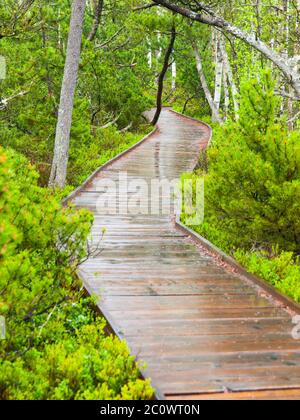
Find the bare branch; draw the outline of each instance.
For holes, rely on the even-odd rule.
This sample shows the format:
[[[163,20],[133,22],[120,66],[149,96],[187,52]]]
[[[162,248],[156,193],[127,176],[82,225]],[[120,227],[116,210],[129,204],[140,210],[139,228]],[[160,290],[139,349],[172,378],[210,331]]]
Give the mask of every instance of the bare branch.
[[[133,11],[140,11],[149,9],[155,7],[159,6],[156,4],[150,3],[152,4],[148,4],[140,6],[133,8]]]
[[[288,120],[288,123],[291,123],[297,120],[298,120],[298,119],[300,116],[300,110],[294,117]]]
[[[97,128],[104,129],[105,129],[115,124],[120,118],[122,114],[122,112],[111,121],[100,127]]]
[[[201,2],[197,2],[198,10],[197,12],[178,5],[168,0],[151,0],[155,3],[169,10],[192,20],[221,29],[246,43],[261,53],[278,67],[287,79],[289,84],[293,87],[297,95],[300,96],[300,78],[298,73],[280,54],[273,50],[266,44],[259,39],[255,34],[247,32],[235,26],[216,14],[213,10]]]
[[[133,123],[134,122],[130,122],[130,124],[124,128],[119,131],[122,133],[124,133],[128,131],[132,127]]]
[[[98,45],[95,46],[95,49],[102,49],[106,47],[108,45],[116,38],[117,38],[120,33],[124,30],[124,27],[120,28],[117,32],[104,42],[102,44]]]
[[[21,97],[27,95],[30,91],[30,89],[23,91],[14,94],[9,97],[5,98],[0,100],[0,110],[2,110],[6,108],[9,102],[10,102],[16,98]]]
[[[289,93],[288,93],[285,91],[274,91],[275,95],[290,99],[294,101],[300,101],[300,96],[294,96]]]

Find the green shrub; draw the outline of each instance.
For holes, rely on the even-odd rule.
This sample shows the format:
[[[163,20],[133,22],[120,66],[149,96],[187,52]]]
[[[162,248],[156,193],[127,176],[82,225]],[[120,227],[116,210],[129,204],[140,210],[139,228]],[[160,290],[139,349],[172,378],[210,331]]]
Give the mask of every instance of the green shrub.
[[[84,210],[76,211],[71,208],[62,208],[58,199],[48,190],[37,186],[38,175],[23,157],[13,152],[4,152],[0,149],[0,210],[1,214],[0,231],[0,315],[5,317],[7,333],[5,340],[0,340],[0,399],[37,399],[142,398],[151,398],[152,390],[148,382],[140,381],[136,364],[130,355],[126,344],[113,337],[105,337],[103,330],[105,324],[103,320],[98,320],[91,307],[92,299],[84,297],[81,283],[75,274],[77,267],[87,255],[87,240],[93,220],[92,214]]]
[[[300,270],[299,259],[294,257],[293,253],[287,252],[283,252],[272,258],[266,255],[257,253],[252,253],[239,250],[234,255],[236,259],[252,273],[266,280],[284,294],[290,297],[300,304]]]
[[[300,131],[289,132],[286,127],[286,123],[277,119],[278,101],[274,95],[273,84],[269,72],[265,72],[260,82],[253,80],[242,83],[240,118],[238,122],[231,122],[214,129],[213,143],[208,152],[208,172],[205,177],[205,222],[194,227],[194,229],[226,252],[234,256],[250,271],[260,276],[297,301],[300,301],[300,272],[298,256],[300,251]],[[202,157],[194,177],[201,176],[207,171],[207,163]],[[182,214],[183,223],[187,218],[187,214]]]
[[[209,152],[209,171],[206,181],[205,189],[207,220],[213,219],[213,225],[219,230],[226,233],[224,239],[230,247],[250,249],[254,248],[272,250],[273,245],[279,245],[280,249],[300,253],[300,132],[289,133],[284,124],[276,120],[276,100],[273,93],[273,86],[270,79],[269,73],[265,73],[263,86],[254,80],[244,84],[242,94],[241,115],[238,123],[231,123],[215,131],[213,146]]]
[[[2,399],[33,400],[47,399],[52,400],[101,400],[124,399],[150,399],[153,393],[149,382],[138,379],[139,374],[134,358],[129,356],[127,345],[114,337],[105,337],[103,330],[105,323],[101,321],[95,321],[91,324],[83,326],[76,330],[75,334],[66,336],[54,344],[46,344],[42,350],[35,348],[31,349],[22,357],[13,362],[4,360],[0,365],[0,394]]]
[[[106,129],[94,129],[94,137],[90,138],[89,142],[77,144],[73,142],[70,152],[70,158],[68,170],[68,183],[75,186],[79,185],[92,173],[99,167],[120,153],[126,150],[135,144],[150,131],[150,126],[141,127],[140,133],[130,133],[132,132],[123,133],[119,132],[115,127],[110,127]]]

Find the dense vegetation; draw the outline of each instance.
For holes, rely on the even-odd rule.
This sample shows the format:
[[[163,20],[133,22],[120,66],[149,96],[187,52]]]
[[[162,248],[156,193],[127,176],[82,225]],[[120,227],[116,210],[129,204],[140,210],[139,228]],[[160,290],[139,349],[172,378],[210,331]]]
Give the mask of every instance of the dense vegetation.
[[[202,2],[191,0],[158,1],[126,0],[76,0],[77,4],[86,6],[82,28],[82,40],[74,105],[70,111],[73,116],[67,160],[68,168],[64,191],[47,188],[56,144],[61,140],[57,134],[58,117],[62,115],[60,104],[68,54],[71,10],[75,0],[5,0],[0,3],[0,312],[7,320],[7,338],[0,342],[0,399],[91,399],[150,398],[153,392],[148,382],[140,381],[137,367],[125,344],[105,334],[105,322],[93,312],[93,300],[85,297],[75,270],[87,256],[86,242],[93,222],[90,213],[61,207],[59,199],[80,183],[97,167],[136,142],[152,129],[142,113],[157,104],[161,95],[164,104],[213,124],[214,132],[211,148],[200,160],[199,167],[192,177],[205,176],[206,215],[204,223],[194,228],[224,250],[233,255],[252,272],[259,275],[300,303],[300,216],[300,146],[299,123],[300,79],[299,75],[300,49],[300,0],[261,0],[257,1],[227,0]]]
[[[300,302],[300,269],[298,257],[300,253],[300,205],[300,131],[289,131],[285,120],[277,118],[279,102],[274,95],[274,87],[269,71],[262,74],[260,82],[254,79],[241,84],[240,119],[236,122],[229,120],[225,126],[215,128],[212,145],[202,158],[194,177],[205,175],[205,219],[202,225],[194,227],[200,234],[208,238],[225,251],[231,254],[252,272],[264,278],[284,293]],[[188,215],[183,215],[184,221]]]
[[[24,154],[35,164],[41,175],[42,185],[47,184],[51,166],[56,123],[70,17],[70,4],[69,0],[41,1],[35,2],[24,16],[18,19],[15,36],[9,36],[13,18],[18,12],[18,2],[8,0],[1,3],[0,12],[1,31],[4,37],[1,41],[0,54],[7,59],[7,76],[0,84],[0,98],[4,99],[19,95],[8,101],[1,111],[0,120],[0,141],[3,146],[12,148]],[[71,138],[70,163],[68,174],[68,184],[77,185],[104,161],[136,140],[135,133],[141,138],[145,129],[140,123],[145,124],[140,114],[151,105],[148,98],[144,93],[143,88],[148,81],[147,58],[140,43],[141,32],[132,27],[133,23],[127,17],[126,8],[118,1],[118,7],[109,6],[106,25],[99,28],[97,43],[105,43],[117,30],[122,29],[118,38],[106,47],[95,47],[95,43],[84,38],[80,67],[77,94],[75,101]],[[92,10],[86,15],[85,36],[88,36],[92,23]],[[135,56],[145,57],[139,67],[130,68]],[[123,48],[118,47],[128,38],[128,30],[131,37],[130,44]],[[126,129],[130,124],[133,132],[120,134],[118,130]],[[114,121],[116,122],[106,129],[100,128]]]
[[[105,336],[105,322],[97,317],[93,309],[93,300],[85,297],[80,283],[75,274],[77,266],[87,255],[87,237],[92,221],[90,213],[86,211],[75,211],[70,208],[62,209],[57,198],[48,190],[37,186],[38,175],[25,158],[11,151],[4,153],[1,148],[0,191],[1,226],[0,249],[0,315],[5,316],[7,325],[6,339],[0,341],[0,399],[141,399],[150,398],[153,392],[148,382],[139,379],[139,373],[133,357],[130,357],[126,344],[113,337]]]

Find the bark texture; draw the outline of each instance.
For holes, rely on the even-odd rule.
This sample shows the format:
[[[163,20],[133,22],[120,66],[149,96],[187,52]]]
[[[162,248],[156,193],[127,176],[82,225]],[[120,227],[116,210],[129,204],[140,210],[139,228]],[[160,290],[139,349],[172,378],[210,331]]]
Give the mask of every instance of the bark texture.
[[[221,51],[220,46],[220,36],[221,35],[217,34],[216,41],[216,65],[215,84],[214,103],[217,110],[219,113],[220,107],[222,91],[223,73],[223,63]]]
[[[202,61],[200,53],[197,45],[194,41],[193,44],[193,48],[196,61],[197,69],[202,88],[204,92],[207,101],[211,109],[212,115],[212,119],[216,122],[220,123],[221,124],[223,122],[219,114],[219,111],[216,106],[208,85],[203,69]]]
[[[84,15],[86,4],[86,0],[73,0],[69,34],[64,73],[62,84],[55,141],[54,155],[49,183],[49,186],[64,188],[66,181],[69,153],[70,133],[71,129],[75,90],[76,88],[80,57],[83,23]]]
[[[95,39],[101,20],[104,4],[104,0],[94,0],[94,19],[92,28],[88,38],[89,41],[93,41]]]
[[[227,76],[231,91],[233,103],[235,116],[235,119],[238,120],[239,116],[239,103],[238,99],[239,93],[237,86],[235,82],[232,70],[229,59],[224,42],[221,40],[220,46],[223,59],[224,67],[224,78]]]

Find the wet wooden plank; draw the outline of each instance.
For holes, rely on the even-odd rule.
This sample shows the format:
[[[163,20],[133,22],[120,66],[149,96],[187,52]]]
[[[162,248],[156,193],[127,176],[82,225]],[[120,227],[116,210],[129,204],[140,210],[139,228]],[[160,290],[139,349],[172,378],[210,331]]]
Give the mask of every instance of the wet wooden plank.
[[[178,310],[198,308],[206,308],[208,309],[218,307],[226,308],[227,307],[240,309],[242,314],[243,308],[250,308],[254,306],[257,308],[264,308],[271,307],[271,303],[267,299],[259,297],[253,291],[253,295],[214,295],[186,296],[136,296],[132,297],[124,296],[106,296],[101,299],[101,303],[108,311],[112,312],[121,308],[126,308],[126,311],[147,310],[156,311],[164,309],[174,309]]]
[[[221,353],[217,354],[213,353],[199,354],[190,356],[186,355],[182,356],[178,355],[162,356],[162,358],[156,355],[154,355],[148,359],[152,369],[157,370],[160,368],[162,359],[167,371],[183,371],[195,369],[217,369],[221,368],[239,371],[241,369],[259,368],[268,370],[277,367],[299,367],[300,363],[300,352],[280,351],[265,351],[254,353],[249,352],[239,353]]]
[[[286,400],[299,401],[300,399],[300,389],[289,389],[285,390],[281,389],[279,390],[275,390],[244,392],[239,392],[231,393],[227,392],[211,394],[195,394],[171,395],[167,395],[166,398],[168,400],[214,400],[244,400],[246,401],[251,400],[255,400],[270,401],[277,400],[288,401]]]
[[[206,308],[202,309],[198,308],[192,309],[164,309],[155,312],[147,310],[126,311],[125,308],[114,311],[113,315],[115,320],[117,321],[121,319],[132,320],[139,319],[137,320],[158,319],[173,320],[175,326],[178,320],[189,319],[210,319],[223,320],[223,319],[238,320],[263,318],[270,319],[281,319],[284,317],[290,321],[290,317],[283,310],[271,308],[244,308],[242,312],[236,308]]]
[[[195,317],[191,319],[178,319],[175,326],[174,320],[156,319],[129,320],[123,319],[118,319],[118,324],[127,337],[159,336],[163,337],[172,336],[201,336],[230,335],[234,336],[239,335],[253,336],[262,338],[266,334],[276,334],[280,335],[285,334],[287,330],[291,328],[291,322],[285,318],[281,319],[262,319],[258,318],[254,319],[237,320],[231,319],[199,319]]]
[[[81,268],[80,273],[89,291],[99,296],[99,307],[106,314],[117,334],[126,339],[133,353],[148,364],[145,374],[153,378],[154,385],[160,389],[168,399],[298,399],[300,391],[300,342],[292,338],[292,315],[255,286],[226,268],[215,259],[189,241],[187,234],[175,229],[174,222],[173,196],[169,197],[165,191],[160,191],[155,201],[169,198],[171,205],[160,206],[160,214],[130,214],[124,210],[127,199],[134,197],[134,190],[120,183],[120,173],[126,173],[128,184],[139,177],[150,185],[151,180],[179,179],[181,173],[192,170],[195,166],[200,148],[206,147],[209,136],[209,129],[200,123],[179,116],[164,108],[159,124],[159,131],[136,149],[99,172],[75,198],[74,203],[78,208],[89,208],[95,217],[90,240],[95,244],[101,239],[101,254],[90,258]],[[115,182],[120,192],[116,205],[122,205],[123,214],[112,214],[114,193],[104,194],[103,181],[106,177]],[[97,205],[105,196],[110,202],[106,214],[99,214]],[[104,227],[106,232],[102,239]]]
[[[278,388],[285,389],[300,388],[300,367],[273,367],[272,369],[260,368],[240,368],[238,371],[225,368],[213,369],[199,369],[172,372],[168,370],[168,377],[160,370],[151,369],[153,381],[161,384],[162,391],[169,392],[174,394],[181,393],[214,392],[223,391],[227,392],[252,390],[256,391],[262,388],[267,389],[274,389],[274,379]],[[171,381],[171,386],[168,385]]]
[[[299,343],[291,337],[290,333],[278,333],[250,335],[218,335],[196,336],[190,335],[188,339],[184,336],[177,335],[169,336],[144,336],[141,338],[134,336],[126,336],[127,340],[132,350],[137,354],[141,354],[145,357],[149,357],[154,354],[162,356],[195,356],[201,354],[207,354],[212,352],[216,354],[233,353],[256,353],[268,351],[284,351],[295,352],[299,351]]]
[[[127,284],[125,287],[123,282],[115,282],[116,284],[110,284],[104,281],[99,288],[97,281],[89,280],[89,284],[93,286],[101,296],[169,296],[176,295],[183,296],[185,295],[190,296],[211,295],[222,295],[226,294],[231,295],[252,295],[254,291],[250,288],[236,287],[231,288],[229,287],[221,287],[216,286],[215,289],[209,286],[176,284],[172,285],[156,285],[152,283],[146,285],[140,286],[134,284],[131,286]]]

